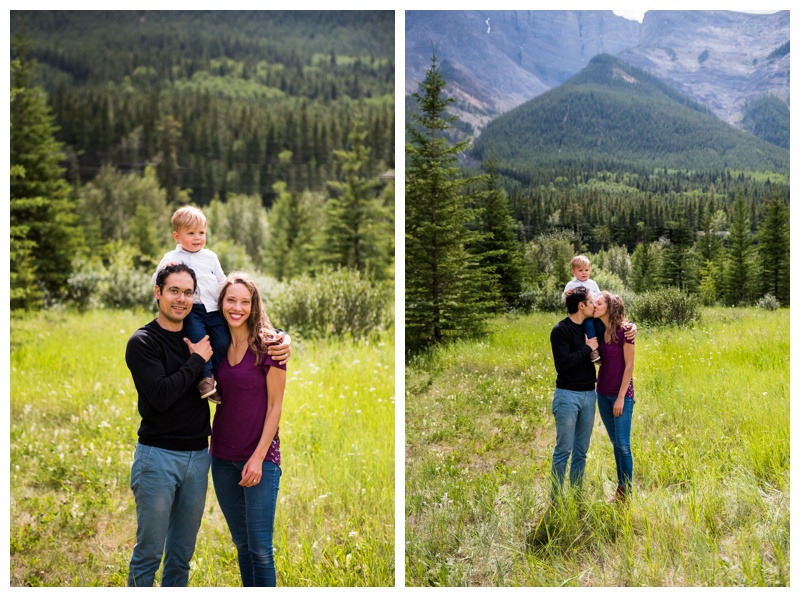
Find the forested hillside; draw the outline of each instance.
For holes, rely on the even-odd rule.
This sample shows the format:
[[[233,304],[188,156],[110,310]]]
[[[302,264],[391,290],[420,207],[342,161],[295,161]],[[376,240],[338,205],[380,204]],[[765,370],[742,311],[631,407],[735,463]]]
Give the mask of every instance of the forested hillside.
[[[268,207],[277,195],[273,183],[285,180],[289,190],[318,190],[336,174],[332,150],[345,148],[355,115],[361,115],[367,132],[366,144],[371,150],[368,171],[393,168],[394,128],[394,20],[392,12],[179,11],[14,11],[10,20],[13,34],[25,28],[31,40],[30,58],[36,60],[35,81],[45,88],[70,161],[68,175],[85,181],[94,178],[105,163],[125,172],[142,172],[147,164],[159,164],[159,179],[172,195],[175,188],[188,189],[193,201],[205,205],[216,195],[223,201],[228,193],[260,194]]]
[[[387,308],[394,268],[394,12],[385,11],[14,11],[11,16],[11,309],[33,309],[65,301],[82,307],[152,305],[151,273],[165,251],[173,247],[169,214],[188,202],[202,207],[208,219],[209,248],[218,254],[224,270],[243,269],[285,284],[298,279],[304,298],[335,303],[314,293],[345,290],[363,307],[362,284],[374,288],[369,309]],[[322,334],[330,330],[331,321],[295,322]]]
[[[532,164],[550,166],[577,160],[606,164],[605,170],[634,167],[685,169],[733,168],[789,172],[789,155],[787,151],[739,130],[715,117],[702,107],[645,72],[608,55],[598,55],[586,68],[562,85],[530,101],[491,122],[475,142],[474,153],[478,159],[484,159],[489,151],[500,161],[519,168]]]

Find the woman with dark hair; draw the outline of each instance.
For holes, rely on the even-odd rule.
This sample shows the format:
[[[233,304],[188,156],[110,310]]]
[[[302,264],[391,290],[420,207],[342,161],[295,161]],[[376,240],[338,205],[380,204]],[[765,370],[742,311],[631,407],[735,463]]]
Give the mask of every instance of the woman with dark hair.
[[[267,353],[268,345],[276,341],[276,333],[264,309],[259,290],[249,276],[236,272],[229,275],[220,289],[218,307],[229,327],[231,342],[218,370],[217,383],[225,400],[217,406],[213,422],[210,448],[212,479],[216,494],[236,547],[243,586],[276,586],[276,572],[273,554],[273,536],[275,513],[281,473],[280,462],[280,442],[278,431],[286,379],[286,365],[273,360]]]
[[[625,308],[622,298],[603,290],[595,303],[595,318],[599,318],[603,323],[605,330],[597,335],[602,364],[599,370],[596,389],[598,410],[613,446],[616,465],[618,486],[615,495],[608,501],[615,502],[623,502],[631,495],[633,460],[630,443],[631,426],[634,403],[634,392],[632,375],[634,367],[634,341],[626,338],[624,329],[627,324]]]

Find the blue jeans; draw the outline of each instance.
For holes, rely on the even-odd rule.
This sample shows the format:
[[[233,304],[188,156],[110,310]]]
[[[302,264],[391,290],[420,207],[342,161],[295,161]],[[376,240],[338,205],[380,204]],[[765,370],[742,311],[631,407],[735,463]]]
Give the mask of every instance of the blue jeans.
[[[595,325],[594,318],[589,317],[584,320],[582,326],[585,334],[589,339],[596,338]]]
[[[573,487],[581,487],[594,421],[596,396],[595,391],[574,391],[556,388],[554,392],[552,411],[555,418],[557,438],[552,460],[551,475],[552,479],[551,496],[555,499],[561,491],[568,461],[571,457],[570,472],[570,482]]]
[[[191,559],[195,549],[196,539],[205,505],[210,459],[207,449],[195,451],[176,451],[166,450],[138,443],[135,452],[130,481],[136,504],[137,525],[136,542],[130,564],[128,586],[153,586],[155,575],[165,553],[161,586],[187,586]]]
[[[227,461],[212,457],[211,469],[214,488],[237,550],[243,587],[263,586],[276,587],[276,571],[273,553],[273,537],[275,513],[281,473],[281,469],[274,462],[264,461],[262,465],[262,477],[260,482],[252,487],[243,487],[238,485],[245,462]]]
[[[218,311],[208,312],[203,304],[198,302],[193,304],[192,309],[183,322],[186,336],[193,344],[199,341],[208,334],[213,353],[212,358],[203,365],[202,377],[210,377],[215,374],[225,355],[231,340],[228,326],[222,314]]]
[[[618,486],[623,487],[626,493],[630,492],[632,479],[633,461],[630,443],[630,437],[634,400],[626,396],[624,400],[623,413],[618,417],[613,416],[613,404],[617,399],[617,395],[607,395],[597,394],[597,400],[599,412],[614,449],[618,482]]]

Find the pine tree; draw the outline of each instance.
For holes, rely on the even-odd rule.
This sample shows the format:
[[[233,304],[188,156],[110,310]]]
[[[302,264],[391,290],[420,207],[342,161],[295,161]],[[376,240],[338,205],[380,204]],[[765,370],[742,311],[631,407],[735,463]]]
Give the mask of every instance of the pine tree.
[[[659,280],[658,273],[660,269],[663,250],[659,244],[655,242],[649,243],[639,243],[636,247],[631,257],[631,265],[629,277],[629,284],[631,289],[635,292],[644,292],[650,290],[659,286]]]
[[[64,170],[59,163],[65,158],[61,143],[55,140],[57,128],[42,91],[31,86],[31,64],[28,60],[28,42],[23,33],[12,40],[12,51],[17,57],[11,64],[11,126],[10,145],[12,176],[10,182],[11,290],[11,308],[37,308],[41,306],[42,290],[51,297],[59,297],[70,275],[72,261],[82,244],[82,233],[75,224],[76,218],[70,187],[63,177]]]
[[[178,142],[181,136],[181,124],[172,115],[165,115],[156,125],[159,151],[157,157],[156,171],[160,185],[166,190],[168,204],[175,204],[178,193]]]
[[[497,306],[509,309],[518,305],[522,288],[524,273],[523,245],[517,238],[517,226],[511,214],[507,196],[500,186],[496,171],[497,163],[490,159],[483,165],[486,171],[485,188],[478,196],[478,228],[479,236],[474,246],[474,252],[479,256],[481,265],[492,279],[492,283],[488,291],[487,301],[495,293],[500,300]]]
[[[708,209],[704,209],[701,221],[701,233],[695,244],[695,251],[702,262],[716,262],[720,257],[722,249],[722,242],[720,234],[724,220],[724,212],[713,213]]]
[[[350,150],[337,150],[333,152],[341,163],[344,180],[328,182],[329,186],[335,195],[326,204],[327,216],[325,234],[326,241],[323,248],[323,260],[336,266],[349,267],[379,279],[386,277],[391,258],[391,237],[393,233],[388,212],[383,207],[379,191],[380,182],[375,178],[370,180],[363,174],[371,151],[365,144],[367,133],[361,119],[356,117],[349,138]]]
[[[789,206],[781,197],[776,196],[764,203],[764,217],[758,230],[758,250],[761,266],[762,294],[771,294],[777,298],[782,305],[789,305],[790,299],[790,229]]]
[[[752,243],[751,226],[748,207],[744,199],[743,191],[739,190],[734,204],[728,239],[729,244],[724,275],[724,293],[727,305],[751,304],[755,298],[755,287],[757,283],[757,276],[754,249]]]
[[[323,224],[322,215],[322,199],[319,193],[303,192],[305,193],[288,192],[286,183],[280,181],[273,186],[278,196],[268,213],[269,233],[265,242],[263,258],[268,273],[282,281],[310,272],[314,267],[317,242],[317,234]]]
[[[468,230],[465,225],[474,219],[472,211],[465,206],[466,200],[460,193],[470,181],[463,177],[457,165],[457,154],[467,148],[467,141],[451,145],[443,135],[456,119],[445,111],[454,100],[443,95],[446,83],[439,71],[435,54],[417,93],[411,94],[418,106],[418,114],[411,114],[407,129],[409,141],[406,145],[406,228],[405,233],[406,347],[413,351],[442,340],[480,331],[486,306],[480,291],[485,278],[475,257],[464,248],[473,241],[475,233]]]
[[[695,282],[692,247],[694,243],[694,233],[687,223],[682,208],[677,208],[676,219],[667,223],[669,244],[663,249],[660,277],[663,285],[676,287],[685,292],[693,289]]]

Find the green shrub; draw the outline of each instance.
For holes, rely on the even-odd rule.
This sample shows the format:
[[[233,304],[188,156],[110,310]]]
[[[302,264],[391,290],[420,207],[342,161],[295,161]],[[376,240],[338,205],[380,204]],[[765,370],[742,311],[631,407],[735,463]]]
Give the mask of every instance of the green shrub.
[[[781,306],[778,300],[773,294],[767,294],[758,300],[757,305],[759,308],[772,311],[776,310]]]
[[[133,252],[128,250],[121,250],[115,254],[99,286],[99,296],[102,306],[109,308],[131,309],[137,307],[141,307],[153,309],[155,305],[153,290],[152,277],[153,272],[146,272],[133,266]]]
[[[614,294],[619,294],[624,291],[625,285],[621,277],[617,274],[611,271],[606,271],[598,268],[592,270],[592,278],[597,284],[601,291],[606,290]]]
[[[152,272],[148,272],[134,266],[135,251],[120,246],[120,250],[113,254],[111,263],[106,267],[98,260],[77,260],[73,265],[73,272],[68,280],[65,298],[67,302],[75,306],[82,311],[93,308],[119,308],[126,309],[138,307],[154,310],[155,304],[151,280]]]
[[[667,325],[686,326],[700,320],[700,301],[696,296],[687,294],[674,287],[666,287],[661,289],[638,294],[626,306],[630,319],[638,324],[658,327]]]
[[[99,299],[99,289],[105,273],[105,269],[99,260],[86,260],[80,259],[73,262],[72,273],[67,281],[66,297],[67,301],[74,304],[81,311],[100,306]]]
[[[519,295],[517,302],[517,309],[518,309],[524,312],[532,312],[535,308],[535,301],[538,291],[530,285],[525,285]]]
[[[285,283],[277,283],[262,279],[263,286],[259,286],[265,296],[266,307],[271,318],[277,327],[316,337],[332,335],[342,337],[348,335],[355,338],[362,337],[373,331],[385,329],[392,324],[393,291],[386,283],[375,283],[353,270],[344,268],[336,270],[327,270],[313,278],[307,275],[295,278]]]
[[[536,291],[533,297],[533,307],[536,311],[545,312],[562,312],[566,313],[566,307],[565,303],[561,298],[564,288],[555,276],[548,276]]]
[[[254,279],[262,294],[267,312],[276,327],[313,337],[336,336],[363,337],[371,332],[386,329],[393,324],[393,288],[387,283],[377,283],[351,269],[325,270],[315,277],[305,275],[286,282],[279,282],[275,278],[254,274]],[[82,311],[89,308],[119,308],[126,309],[140,307],[155,310],[156,306],[153,296],[152,273],[134,267],[129,253],[123,250],[114,256],[112,263],[107,268],[98,262],[76,261],[74,273],[69,279],[67,298]]]

